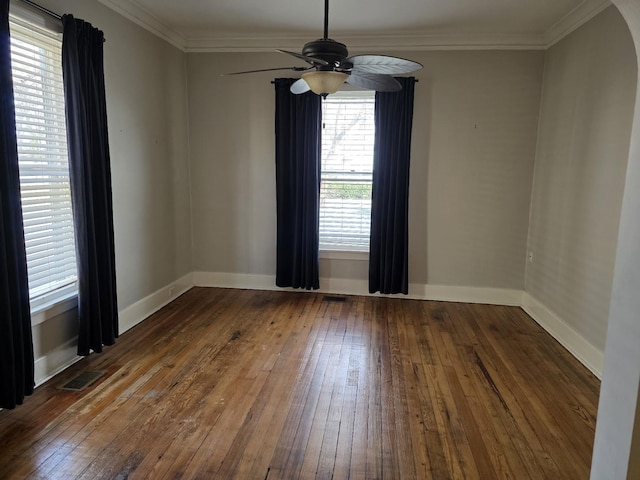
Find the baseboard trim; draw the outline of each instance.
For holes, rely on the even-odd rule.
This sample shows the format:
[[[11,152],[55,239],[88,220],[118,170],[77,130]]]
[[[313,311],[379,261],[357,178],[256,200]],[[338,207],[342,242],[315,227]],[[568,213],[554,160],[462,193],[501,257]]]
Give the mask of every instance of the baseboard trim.
[[[119,312],[119,325],[120,333],[123,333],[137,325],[157,311],[181,295],[194,286],[193,281],[193,274],[189,273],[142,299],[127,307]]]
[[[522,291],[518,290],[491,288],[447,286],[416,284],[409,284],[409,295],[396,295],[392,297],[427,300],[521,306],[522,302]],[[237,288],[259,290],[301,290],[277,287],[275,283],[275,275],[259,275],[211,272],[194,272],[194,286],[226,288]],[[320,277],[320,289],[316,292],[336,294],[373,296],[387,296],[389,295],[370,294],[368,290],[368,281],[360,280],[336,278],[324,278]]]
[[[395,295],[396,298],[516,306],[520,307],[538,324],[558,341],[576,358],[597,377],[601,379],[604,357],[604,353],[597,349],[565,321],[536,299],[524,291],[511,289],[414,284],[410,284],[408,295]],[[193,272],[182,277],[120,311],[119,318],[120,333],[123,333],[137,325],[194,286],[259,290],[295,290],[277,287],[275,283],[275,276],[269,275],[239,274],[219,272]],[[73,339],[44,356],[37,359],[35,363],[35,372],[36,384],[40,385],[82,358],[76,355],[77,340]],[[321,293],[370,296],[367,281],[335,278],[320,278]],[[372,294],[379,297],[387,295]]]
[[[219,272],[209,272],[195,271],[193,275],[194,286],[199,287],[233,288],[255,290],[279,290],[280,288],[275,285],[275,277],[268,275],[246,274]]]
[[[487,304],[511,306],[522,306],[522,290],[495,288],[433,285],[410,284],[409,293],[414,298],[428,300],[453,302],[470,303]]]
[[[602,375],[604,360],[604,353],[595,347],[578,332],[564,320],[528,293],[524,292],[522,306],[523,310],[530,316],[546,331],[560,343],[577,359],[599,379],[601,379]]]
[[[122,334],[143,321],[151,315],[193,287],[193,274],[190,273],[151,294],[119,312],[119,329]],[[34,366],[36,387],[41,385],[84,357],[77,356],[77,339],[76,337],[43,356],[36,359]],[[52,318],[50,314],[47,318]]]

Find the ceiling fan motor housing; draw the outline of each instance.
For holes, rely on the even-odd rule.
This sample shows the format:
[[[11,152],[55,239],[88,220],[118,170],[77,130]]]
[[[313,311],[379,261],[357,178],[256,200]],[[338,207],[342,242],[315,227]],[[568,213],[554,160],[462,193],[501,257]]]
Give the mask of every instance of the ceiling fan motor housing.
[[[339,69],[342,70],[349,66],[343,64],[348,56],[348,51],[345,45],[332,39],[319,39],[314,41],[308,42],[303,46],[302,54],[306,56],[317,58],[327,61],[330,65],[322,66],[316,66],[317,70],[333,70],[337,67],[343,67]]]

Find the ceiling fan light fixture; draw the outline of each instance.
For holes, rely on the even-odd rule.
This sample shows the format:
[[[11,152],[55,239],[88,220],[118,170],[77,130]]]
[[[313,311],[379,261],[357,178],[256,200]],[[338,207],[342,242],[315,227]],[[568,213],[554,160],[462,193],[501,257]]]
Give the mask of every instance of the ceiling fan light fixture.
[[[402,86],[392,75],[411,73],[422,68],[420,63],[397,57],[381,55],[358,55],[350,57],[346,45],[328,37],[329,0],[324,0],[324,34],[322,38],[305,43],[301,53],[284,50],[277,51],[307,62],[308,66],[304,67],[293,67],[262,69],[233,73],[229,75],[279,70],[291,70],[300,72],[304,71],[301,78],[292,83],[290,90],[292,94],[304,94],[310,90],[314,93],[323,97],[338,91],[345,82],[356,87],[383,92],[395,92],[401,90]]]
[[[329,71],[319,71],[305,72],[301,77],[306,81],[312,91],[318,95],[327,95],[332,94],[339,90],[348,77],[349,75],[343,72]]]

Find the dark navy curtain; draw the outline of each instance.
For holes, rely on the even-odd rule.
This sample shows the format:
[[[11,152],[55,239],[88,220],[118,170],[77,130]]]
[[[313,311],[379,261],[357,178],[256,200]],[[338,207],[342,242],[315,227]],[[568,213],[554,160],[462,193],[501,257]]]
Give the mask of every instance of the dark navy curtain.
[[[103,62],[103,33],[88,23],[68,15],[63,15],[63,40],[62,55],[72,201],[75,227],[78,271],[78,304],[79,326],[78,355],[88,355],[90,351],[101,352],[104,345],[113,345],[118,334],[118,316],[117,305],[111,179]]]
[[[34,392],[34,362],[24,233],[21,203],[11,65],[9,21],[8,23],[9,0],[0,0],[0,200],[0,408],[13,408],[23,403],[25,396]]]
[[[294,79],[275,79],[276,106],[275,119],[276,153],[277,245],[276,286],[311,289],[319,289],[319,209],[321,138],[321,97],[310,92],[300,95],[293,94],[288,90]]]
[[[397,92],[377,92],[375,102],[375,123],[376,137],[374,151],[374,158],[369,269],[369,293],[379,292],[385,294],[408,293],[408,219],[409,173],[415,78],[397,78],[402,85],[402,90]]]

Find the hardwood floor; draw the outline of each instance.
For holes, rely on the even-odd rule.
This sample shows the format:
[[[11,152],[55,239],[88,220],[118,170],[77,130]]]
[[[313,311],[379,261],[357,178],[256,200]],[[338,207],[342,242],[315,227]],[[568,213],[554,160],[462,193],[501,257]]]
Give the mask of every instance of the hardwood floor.
[[[369,297],[343,297],[346,301],[328,301],[323,294],[194,288],[123,336],[103,354],[89,356],[38,389],[24,405],[12,411],[0,411],[0,479],[186,478],[291,479],[299,478],[408,479],[588,479],[600,382],[518,308]],[[107,373],[83,392],[64,391],[57,388],[83,370],[103,370]]]

